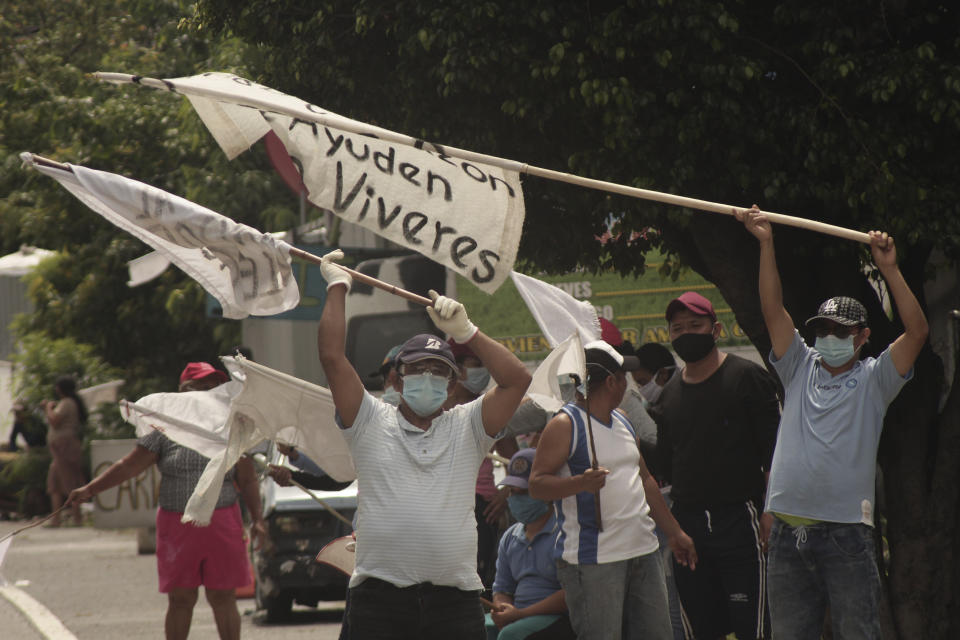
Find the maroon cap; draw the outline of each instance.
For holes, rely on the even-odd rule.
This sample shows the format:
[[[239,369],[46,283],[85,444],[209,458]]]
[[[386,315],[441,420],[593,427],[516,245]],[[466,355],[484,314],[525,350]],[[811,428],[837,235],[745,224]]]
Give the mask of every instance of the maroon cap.
[[[226,383],[229,379],[226,373],[215,368],[207,362],[191,362],[186,365],[185,369],[181,373],[179,381],[181,385],[186,381],[203,379],[209,376],[216,376],[221,383]]]
[[[449,338],[447,342],[455,359],[458,363],[469,357],[475,358],[479,360],[479,358],[471,348],[465,344],[458,343],[453,338]]]
[[[666,309],[666,320],[669,322],[674,314],[678,311],[686,309],[697,315],[709,316],[713,322],[717,322],[717,317],[712,304],[707,298],[693,291],[687,291],[670,302]]]

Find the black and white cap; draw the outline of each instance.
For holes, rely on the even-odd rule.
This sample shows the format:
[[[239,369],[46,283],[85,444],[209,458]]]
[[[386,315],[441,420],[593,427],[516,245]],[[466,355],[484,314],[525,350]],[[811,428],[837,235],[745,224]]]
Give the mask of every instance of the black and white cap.
[[[821,304],[816,315],[808,319],[805,324],[809,325],[819,320],[827,320],[846,326],[867,325],[867,313],[865,308],[859,301],[850,297],[840,296],[831,298]]]

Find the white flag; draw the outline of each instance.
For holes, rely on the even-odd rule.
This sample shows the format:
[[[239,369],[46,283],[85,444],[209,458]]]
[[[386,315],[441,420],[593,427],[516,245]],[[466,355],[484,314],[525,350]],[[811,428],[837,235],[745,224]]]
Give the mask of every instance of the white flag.
[[[492,292],[506,279],[514,264],[524,219],[523,195],[519,178],[520,162],[502,161],[496,166],[475,159],[481,155],[457,150],[456,158],[444,152],[443,147],[340,116],[306,102],[231,74],[215,73],[161,80],[116,73],[96,73],[99,79],[119,83],[132,82],[185,95],[229,158],[235,157],[271,131],[275,132],[299,167],[311,202],[396,243],[416,251],[464,276],[483,291]]]
[[[532,277],[513,272],[509,275],[551,347],[556,347],[573,332],[578,332],[583,344],[599,339],[601,334],[600,323],[594,306],[588,302],[578,301],[560,288]]]
[[[559,382],[559,375],[572,374],[578,375],[580,380],[585,380],[585,354],[579,333],[574,332],[564,341],[555,347],[541,363],[534,373],[527,394],[537,405],[547,411],[554,412],[558,411],[563,404]]]
[[[194,450],[210,459],[187,505],[183,520],[204,525],[209,523],[226,474],[245,452],[265,440],[281,441],[302,451],[336,481],[348,481],[356,478],[356,472],[348,446],[335,421],[335,407],[329,390],[239,357],[223,357],[224,362],[236,379],[207,391],[150,394],[134,403],[121,401],[124,419],[136,426],[138,438],[156,429],[178,444]]]
[[[190,201],[145,184],[114,174],[68,164],[66,170],[46,166],[35,161],[31,153],[23,153],[21,158],[42,173],[52,177],[85,204],[117,226],[148,244],[192,277],[221,303],[224,317],[238,319],[253,315],[274,315],[296,307],[299,302],[299,292],[290,264],[289,245],[275,237],[258,231]]]

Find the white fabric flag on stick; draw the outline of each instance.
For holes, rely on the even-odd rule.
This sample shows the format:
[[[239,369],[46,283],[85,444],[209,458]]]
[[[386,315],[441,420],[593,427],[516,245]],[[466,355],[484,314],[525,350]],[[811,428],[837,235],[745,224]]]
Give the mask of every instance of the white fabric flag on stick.
[[[215,73],[161,80],[123,74],[102,72],[95,75],[102,80],[118,83],[135,83],[185,95],[226,154],[233,158],[273,130],[293,159],[301,167],[310,202],[458,272],[484,291],[493,292],[506,278],[515,261],[524,218],[523,196],[519,176],[522,164],[506,160],[494,166],[475,159],[487,157],[458,150],[456,157],[446,154],[443,147],[334,114],[319,107],[232,74]]]
[[[514,272],[509,275],[551,347],[556,347],[573,332],[578,332],[583,345],[601,338],[601,329],[595,307],[588,302],[578,301],[560,288],[532,277]]]
[[[559,376],[569,374],[578,375],[580,380],[586,380],[585,372],[586,368],[584,348],[579,333],[574,332],[565,340],[555,347],[541,363],[534,373],[527,394],[537,405],[547,411],[554,412],[558,411],[563,404],[559,382]]]
[[[53,178],[85,204],[114,224],[148,244],[192,277],[221,303],[224,317],[238,319],[253,315],[273,315],[296,307],[299,302],[299,290],[292,271],[288,244],[269,234],[265,234],[192,202],[143,183],[114,174],[72,165],[53,166],[30,153],[22,153],[21,158],[37,170]]]
[[[210,459],[186,508],[183,521],[209,524],[226,473],[245,452],[265,439],[278,441],[295,446],[315,462],[336,481],[350,481],[357,476],[347,444],[335,420],[335,407],[329,390],[239,357],[223,357],[228,369],[236,379],[207,391],[150,394],[134,403],[121,401],[124,419],[136,426],[138,438],[156,429],[175,442],[196,451]]]

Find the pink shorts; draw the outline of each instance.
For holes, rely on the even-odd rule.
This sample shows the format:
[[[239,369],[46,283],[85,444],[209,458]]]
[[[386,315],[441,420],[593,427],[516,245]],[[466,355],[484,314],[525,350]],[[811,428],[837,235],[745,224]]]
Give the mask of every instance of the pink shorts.
[[[202,585],[209,589],[225,590],[246,586],[250,581],[250,568],[239,505],[214,510],[210,525],[205,527],[181,523],[182,513],[158,509],[156,521],[156,552],[160,593],[167,593],[176,588],[196,588]]]

